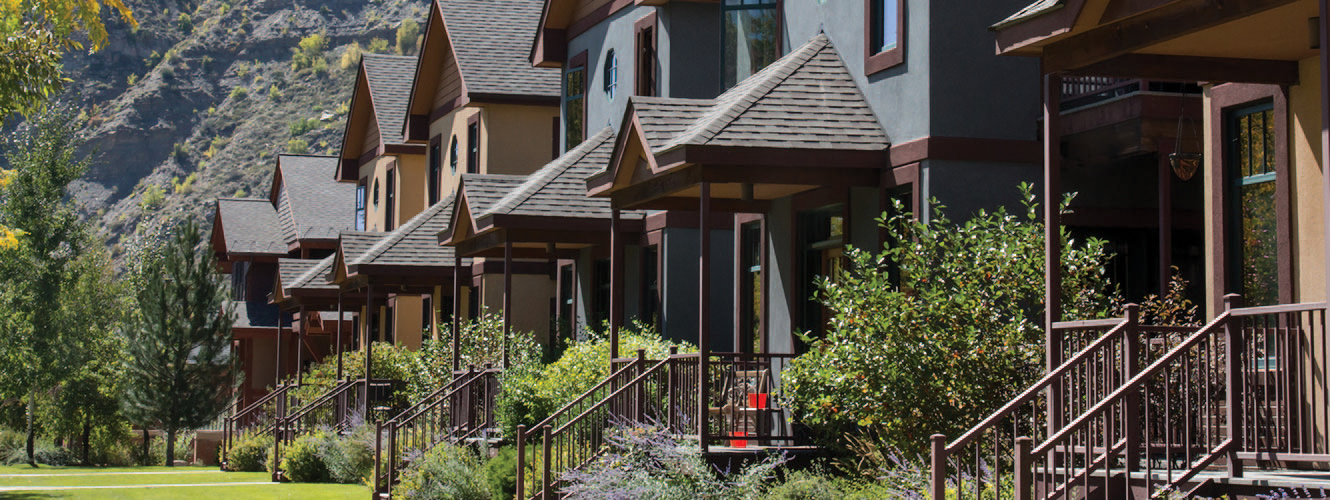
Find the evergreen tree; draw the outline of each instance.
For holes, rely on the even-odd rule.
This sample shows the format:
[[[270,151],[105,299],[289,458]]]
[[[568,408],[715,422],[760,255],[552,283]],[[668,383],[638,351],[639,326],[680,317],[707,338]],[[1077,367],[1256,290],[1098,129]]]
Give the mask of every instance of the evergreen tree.
[[[225,288],[215,271],[214,257],[209,246],[198,250],[201,238],[198,228],[192,221],[178,227],[157,256],[145,257],[152,260],[141,267],[136,297],[139,310],[127,331],[128,357],[125,373],[126,383],[123,410],[129,420],[145,427],[156,425],[166,433],[166,466],[172,465],[175,437],[178,432],[203,426],[221,414],[229,404],[230,389],[226,384],[232,363],[230,347],[233,312],[224,310]]]

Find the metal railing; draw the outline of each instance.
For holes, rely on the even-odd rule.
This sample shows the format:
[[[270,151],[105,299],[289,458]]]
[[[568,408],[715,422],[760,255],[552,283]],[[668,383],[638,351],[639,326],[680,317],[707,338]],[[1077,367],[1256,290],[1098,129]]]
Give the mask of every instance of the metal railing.
[[[407,464],[407,453],[423,453],[442,442],[454,443],[474,436],[483,430],[493,428],[492,401],[497,392],[498,374],[502,372],[487,365],[484,369],[461,372],[451,382],[428,395],[415,405],[403,411],[392,420],[376,423],[374,485],[376,494],[389,497],[401,471]]]
[[[1123,78],[1092,76],[1067,76],[1062,79],[1062,93],[1060,103],[1060,110],[1064,111],[1087,106],[1137,92],[1152,92],[1199,95],[1201,91],[1200,86],[1192,83],[1166,82],[1132,78]]]
[[[230,448],[238,441],[256,433],[267,433],[272,431],[278,417],[284,413],[285,406],[288,401],[287,394],[293,387],[289,385],[280,385],[275,389],[234,414],[224,419],[223,424],[223,437],[221,463],[225,468]]]

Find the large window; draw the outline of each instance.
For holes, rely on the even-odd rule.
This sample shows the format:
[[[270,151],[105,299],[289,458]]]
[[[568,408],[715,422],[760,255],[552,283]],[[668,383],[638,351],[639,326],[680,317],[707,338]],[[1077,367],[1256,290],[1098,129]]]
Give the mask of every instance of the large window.
[[[765,352],[762,340],[762,305],[763,241],[762,220],[742,223],[739,230],[740,244],[739,267],[740,291],[739,304],[740,334],[738,347],[741,352]]]
[[[467,173],[475,174],[480,172],[480,150],[481,144],[479,121],[479,115],[473,115],[468,123],[467,130],[467,139],[468,143],[467,150]]]
[[[866,17],[865,22],[865,73],[871,74],[899,64],[903,61],[903,32],[904,28],[903,15],[904,0],[865,0]]]
[[[440,138],[436,137],[431,142],[429,147],[428,162],[429,162],[427,186],[428,192],[428,205],[432,206],[439,201],[439,188],[441,173],[441,143]]]
[[[366,222],[367,188],[367,183],[365,178],[359,180],[356,189],[355,212],[355,231],[364,231]]]
[[[803,298],[802,330],[810,332],[814,337],[820,337],[825,331],[832,314],[818,300],[818,281],[823,277],[836,277],[844,264],[845,216],[844,205],[837,204],[803,212],[798,215],[798,228],[801,242],[802,264],[798,282]],[[797,353],[809,347],[796,340]]]
[[[570,68],[565,72],[564,81],[565,150],[573,148],[582,142],[584,138],[585,88],[586,56],[582,53],[570,63]]]
[[[1279,300],[1278,225],[1276,202],[1276,153],[1274,112],[1272,103],[1266,103],[1235,110],[1229,116],[1230,171],[1233,235],[1231,243],[1234,256],[1232,260],[1235,292],[1242,294],[1245,305],[1256,306],[1277,304]]]
[[[604,322],[609,320],[610,312],[611,284],[611,264],[610,259],[599,259],[594,262],[593,273],[593,282],[594,292],[591,315],[591,326],[599,328]]]
[[[777,0],[723,0],[722,8],[723,40],[722,47],[723,85],[727,89],[773,62],[779,57],[779,31],[778,27],[779,15]]]

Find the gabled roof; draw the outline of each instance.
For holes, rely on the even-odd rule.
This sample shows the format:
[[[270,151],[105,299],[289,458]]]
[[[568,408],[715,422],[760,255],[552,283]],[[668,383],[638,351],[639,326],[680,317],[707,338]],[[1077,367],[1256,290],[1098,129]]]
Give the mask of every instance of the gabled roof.
[[[453,249],[449,247],[442,247],[438,245],[435,235],[447,227],[449,216],[453,213],[454,198],[450,196],[423,211],[386,236],[381,238],[370,248],[354,259],[348,261],[350,266],[409,266],[416,268],[423,266],[449,268],[453,267]]]
[[[612,128],[607,127],[545,166],[530,175],[518,186],[512,189],[478,218],[493,215],[517,215],[598,218],[610,218],[611,208],[609,199],[586,197],[585,178],[601,169],[607,164],[614,146],[615,135]],[[623,214],[629,217],[640,217],[641,213]]]
[[[283,155],[279,155],[270,198],[276,207],[283,239],[287,245],[293,246],[302,240],[335,240],[340,232],[351,228],[354,220],[354,206],[355,186],[336,182],[332,175],[338,169],[339,158],[328,156]]]
[[[487,212],[497,204],[514,189],[526,181],[528,176],[500,174],[464,174],[459,182],[458,193],[465,197],[466,207],[473,215],[479,216]]]
[[[1066,2],[1065,0],[1037,0],[1005,19],[991,26],[991,29],[996,29],[1036,17],[1064,7]]]
[[[234,311],[235,319],[232,325],[233,330],[274,329],[280,328],[280,310],[274,305],[258,301],[227,301],[224,306]]]
[[[336,257],[334,254],[329,256],[310,265],[307,270],[299,275],[287,288],[292,289],[337,289],[336,285],[329,282],[327,276],[332,267]]]
[[[526,58],[531,32],[538,24],[543,2],[539,0],[447,0],[435,2],[447,28],[468,95],[493,94],[556,97],[560,95],[560,72],[532,67]]]
[[[281,288],[292,288],[292,285],[304,274],[317,265],[320,261],[312,259],[291,259],[283,258],[278,260],[278,277]]]
[[[228,256],[247,255],[285,255],[289,252],[280,232],[277,213],[269,200],[254,198],[218,198],[213,230],[215,242],[219,242],[224,246],[216,252]]]
[[[375,117],[378,123],[382,141],[386,144],[401,144],[405,142],[400,132],[406,116],[406,111],[411,89],[411,79],[417,64],[417,57],[376,54],[363,54],[362,65],[367,81]]]

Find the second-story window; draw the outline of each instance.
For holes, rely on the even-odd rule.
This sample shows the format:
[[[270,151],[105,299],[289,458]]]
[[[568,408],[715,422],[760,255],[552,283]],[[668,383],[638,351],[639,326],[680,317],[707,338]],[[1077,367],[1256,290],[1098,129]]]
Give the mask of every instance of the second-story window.
[[[573,148],[582,142],[584,138],[584,115],[585,111],[584,98],[585,88],[586,54],[582,53],[570,60],[569,67],[564,76],[564,124],[565,150]]]
[[[467,173],[475,174],[480,173],[480,138],[479,115],[475,115],[469,120],[467,128]]]
[[[727,89],[773,62],[779,57],[778,26],[779,14],[777,0],[724,0],[721,8],[723,31],[722,57],[723,85]]]
[[[610,49],[607,53],[603,71],[604,89],[608,100],[613,101],[618,85],[618,68],[616,55],[614,50]]]
[[[355,211],[355,230],[360,231],[365,230],[366,215],[367,195],[368,197],[366,179],[362,178],[357,184],[356,190]]]
[[[395,169],[389,169],[386,176],[385,209],[384,230],[392,230],[395,226],[394,215],[395,217],[395,201],[396,179],[396,173]]]
[[[899,64],[903,61],[903,12],[904,0],[865,0],[865,13],[866,17],[865,28],[865,73],[871,74]]]
[[[451,139],[450,152],[450,174],[455,175],[457,172],[460,154],[457,136],[454,134]]]
[[[656,24],[657,18],[654,12],[635,22],[635,71],[634,94],[642,96],[656,96]]]
[[[428,169],[427,189],[428,205],[432,206],[439,201],[439,187],[441,174],[441,143],[437,137],[430,142],[428,160],[429,164]]]

